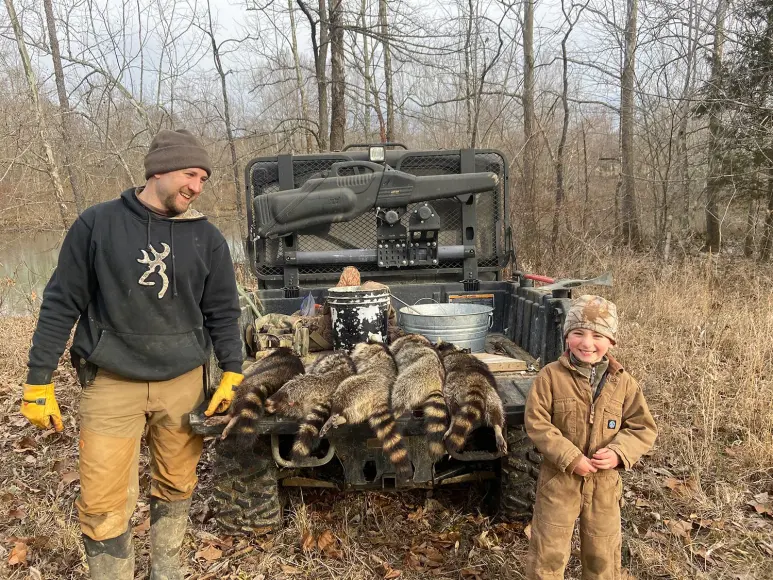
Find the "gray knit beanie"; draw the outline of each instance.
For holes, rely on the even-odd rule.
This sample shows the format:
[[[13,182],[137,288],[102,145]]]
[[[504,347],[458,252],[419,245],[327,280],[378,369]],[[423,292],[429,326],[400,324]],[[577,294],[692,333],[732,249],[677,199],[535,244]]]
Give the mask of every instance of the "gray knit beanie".
[[[207,152],[190,132],[184,129],[174,130],[162,129],[152,141],[144,161],[146,180],[155,175],[188,168],[201,168],[211,175],[211,162]]]

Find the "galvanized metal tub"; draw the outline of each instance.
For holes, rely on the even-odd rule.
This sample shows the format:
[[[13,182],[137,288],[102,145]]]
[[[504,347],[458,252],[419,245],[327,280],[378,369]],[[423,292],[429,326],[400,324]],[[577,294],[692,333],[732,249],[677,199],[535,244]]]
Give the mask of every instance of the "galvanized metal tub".
[[[436,342],[440,339],[454,344],[460,348],[470,348],[472,352],[483,352],[485,348],[485,341],[486,335],[493,321],[493,308],[489,306],[476,304],[443,303],[401,307],[399,311],[401,328],[409,333],[416,333],[424,335],[432,342]]]

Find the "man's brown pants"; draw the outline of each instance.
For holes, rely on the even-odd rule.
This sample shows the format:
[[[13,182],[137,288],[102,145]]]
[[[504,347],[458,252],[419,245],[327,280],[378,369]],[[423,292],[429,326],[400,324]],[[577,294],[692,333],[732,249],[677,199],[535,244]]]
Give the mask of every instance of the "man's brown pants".
[[[196,469],[203,447],[203,438],[192,433],[187,415],[204,400],[202,366],[174,379],[156,382],[130,380],[100,369],[94,381],[83,389],[80,406],[80,439],[79,444],[81,493],[77,501],[82,532],[96,541],[117,537],[126,531],[139,494],[138,466],[141,438],[147,427],[147,441],[150,457],[151,495],[167,501],[183,500],[191,496],[197,482]]]
[[[621,531],[620,502],[622,494],[622,482],[616,469],[600,471],[584,478],[574,474],[570,475],[558,470],[550,464],[544,463],[540,472],[527,562],[526,577],[535,580],[564,578],[564,571],[570,555],[571,540],[576,519],[580,518],[582,578],[586,580],[618,580],[621,576]]]

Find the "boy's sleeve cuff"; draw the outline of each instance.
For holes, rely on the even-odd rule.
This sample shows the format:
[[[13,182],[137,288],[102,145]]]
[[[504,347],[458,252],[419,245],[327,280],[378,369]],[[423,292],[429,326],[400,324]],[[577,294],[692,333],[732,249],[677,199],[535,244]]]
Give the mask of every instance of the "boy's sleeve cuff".
[[[583,457],[583,453],[579,453],[569,464],[565,470],[566,474],[571,474],[573,473],[575,468],[581,461]]]
[[[632,466],[630,462],[626,456],[622,451],[619,446],[615,445],[608,445],[607,448],[613,451],[618,457],[621,464],[625,471],[630,471]]]
[[[29,367],[26,384],[33,385],[47,385],[52,383],[53,370],[51,370],[39,367]]]

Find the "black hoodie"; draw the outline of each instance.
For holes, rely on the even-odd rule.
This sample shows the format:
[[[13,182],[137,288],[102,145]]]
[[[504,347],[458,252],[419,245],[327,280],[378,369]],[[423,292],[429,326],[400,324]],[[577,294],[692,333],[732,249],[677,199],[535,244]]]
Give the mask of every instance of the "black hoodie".
[[[205,363],[213,346],[221,368],[225,371],[241,372],[243,356],[238,324],[240,311],[232,262],[225,238],[205,217],[194,210],[173,218],[164,218],[149,211],[138,200],[134,189],[128,189],[118,198],[86,209],[68,231],[61,249],[57,267],[46,287],[29,358],[27,384],[48,384],[63,352],[73,326],[79,318],[71,351],[99,367],[130,379],[157,381],[174,378]]]

